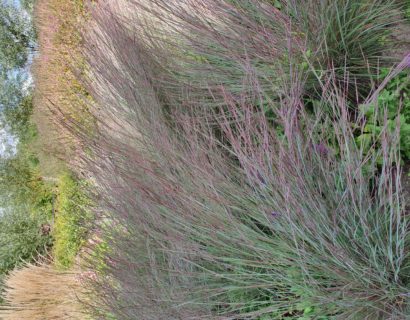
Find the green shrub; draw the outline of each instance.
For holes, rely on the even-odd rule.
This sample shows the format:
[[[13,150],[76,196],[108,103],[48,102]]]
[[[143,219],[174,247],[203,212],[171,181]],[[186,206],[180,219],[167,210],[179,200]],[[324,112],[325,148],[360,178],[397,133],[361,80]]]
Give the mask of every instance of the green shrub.
[[[66,269],[72,265],[78,252],[85,241],[88,229],[88,222],[91,216],[89,211],[90,201],[85,194],[86,183],[77,180],[70,174],[67,173],[59,178],[59,187],[58,196],[56,204],[56,214],[53,235],[55,240],[53,250],[54,257],[57,265]]]
[[[19,207],[7,208],[0,214],[0,276],[11,270],[25,261],[31,261],[39,254],[45,253],[47,248],[52,244],[52,240],[49,234],[42,232],[42,225],[48,223],[47,219],[43,216],[31,215],[29,207],[23,206]]]
[[[405,16],[409,22],[410,20],[410,1],[408,0],[405,3],[404,9],[405,11]]]
[[[405,70],[391,80],[379,94],[375,103],[361,106],[361,110],[366,117],[366,125],[363,131],[355,140],[364,147],[367,153],[371,148],[380,148],[380,136],[386,128],[391,134],[400,126],[400,148],[402,159],[410,159],[410,75],[409,71]],[[380,75],[381,80],[389,74],[389,69],[383,69]]]
[[[37,136],[36,126],[31,123],[30,118],[32,114],[33,107],[31,94],[23,97],[19,104],[14,107],[4,109],[4,115],[5,121],[9,126],[11,131],[18,139],[17,153],[15,156],[1,159],[0,166],[0,181],[1,201],[3,206],[19,207],[23,204],[28,207],[30,213],[41,216],[51,217],[52,203],[53,195],[52,184],[48,183],[41,175],[39,168],[39,160],[37,156],[37,150],[32,150],[31,145],[34,140]]]
[[[18,140],[17,151],[15,155],[0,158],[0,208],[3,208],[0,212],[0,279],[16,266],[24,262],[34,260],[40,254],[45,254],[47,249],[53,243],[49,231],[51,219],[53,196],[53,185],[45,180],[39,172],[39,161],[36,155],[36,150],[32,150],[31,144],[37,133],[36,127],[30,121],[33,108],[31,95],[25,95],[20,87],[16,89],[21,90],[19,97],[13,94],[15,104],[5,103],[5,107],[2,111],[3,118],[12,133]]]

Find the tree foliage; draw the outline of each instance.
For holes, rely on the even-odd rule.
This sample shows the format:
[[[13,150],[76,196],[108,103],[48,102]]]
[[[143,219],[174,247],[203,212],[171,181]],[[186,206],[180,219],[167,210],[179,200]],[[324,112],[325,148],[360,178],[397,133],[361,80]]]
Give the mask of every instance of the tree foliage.
[[[50,222],[53,203],[53,193],[52,186],[45,181],[39,172],[38,160],[35,150],[30,146],[37,133],[35,125],[30,121],[33,108],[31,89],[27,67],[32,53],[35,48],[35,36],[29,13],[32,9],[32,1],[10,2],[3,0],[0,5],[0,129],[2,149],[0,153],[0,289],[3,276],[24,261],[29,261],[33,259],[40,253],[44,253],[46,248],[51,245],[52,237],[48,232],[43,233],[43,226],[47,226]],[[15,148],[13,152],[9,152],[10,147]]]
[[[34,29],[32,26],[30,17],[27,12],[23,7],[18,7],[13,4],[5,2],[2,2],[0,6],[0,65],[4,68],[10,70],[16,68],[23,68],[27,61],[29,54],[34,50],[35,46],[34,38],[35,34]]]
[[[3,210],[2,217],[0,220],[0,275],[12,269],[17,265],[25,261],[33,259],[36,254],[41,253],[51,244],[51,238],[49,235],[41,233],[41,225],[45,223],[44,218],[35,216],[29,214],[29,208],[25,206],[21,206],[17,208]]]

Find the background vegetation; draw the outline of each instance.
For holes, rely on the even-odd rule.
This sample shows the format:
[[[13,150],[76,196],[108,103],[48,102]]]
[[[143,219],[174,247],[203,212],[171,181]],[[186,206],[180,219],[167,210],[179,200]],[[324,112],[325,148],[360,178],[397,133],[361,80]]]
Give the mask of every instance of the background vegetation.
[[[85,195],[85,184],[69,171],[68,164],[62,159],[62,155],[67,156],[71,152],[57,152],[70,147],[62,127],[57,126],[55,119],[58,112],[53,106],[65,99],[64,95],[73,95],[71,89],[63,90],[59,97],[47,95],[47,87],[41,87],[42,76],[61,72],[60,65],[55,61],[51,63],[47,55],[53,46],[60,46],[59,50],[66,39],[57,39],[68,32],[64,27],[55,29],[55,21],[51,19],[46,21],[53,33],[48,40],[48,52],[41,41],[48,36],[40,26],[34,26],[33,16],[46,2],[21,1],[23,2],[2,2],[0,14],[3,41],[0,48],[1,86],[0,90],[1,120],[3,131],[9,144],[1,156],[0,179],[0,234],[0,280],[6,284],[5,302],[9,305],[2,307],[11,311],[17,305],[20,311],[6,312],[0,316],[9,319],[31,316],[37,319],[46,319],[57,314],[72,319],[67,313],[67,309],[76,304],[71,301],[76,293],[70,292],[79,286],[63,288],[65,281],[59,283],[61,291],[60,300],[49,301],[52,311],[38,310],[50,296],[36,297],[39,304],[32,310],[23,309],[24,303],[40,292],[33,288],[31,297],[23,290],[16,294],[16,284],[31,281],[44,282],[43,290],[47,291],[45,285],[49,279],[44,278],[54,272],[52,267],[30,265],[23,267],[28,262],[34,263],[44,255],[51,255],[52,264],[67,269],[73,266],[75,258],[87,236],[85,221],[90,218],[87,207],[90,203]],[[60,53],[58,59],[67,61],[68,53]],[[33,87],[31,70],[37,71]],[[7,276],[14,268],[20,268],[11,276]],[[35,275],[31,273],[48,269],[50,273],[40,272]],[[70,5],[57,1],[53,1],[59,5]],[[50,0],[46,6],[56,5]],[[66,74],[59,73],[60,78],[64,79]],[[70,44],[77,49],[78,42]],[[68,81],[59,85],[69,85]],[[60,15],[60,10],[53,13]],[[73,18],[78,13],[72,12]],[[14,283],[17,276],[20,280]]]

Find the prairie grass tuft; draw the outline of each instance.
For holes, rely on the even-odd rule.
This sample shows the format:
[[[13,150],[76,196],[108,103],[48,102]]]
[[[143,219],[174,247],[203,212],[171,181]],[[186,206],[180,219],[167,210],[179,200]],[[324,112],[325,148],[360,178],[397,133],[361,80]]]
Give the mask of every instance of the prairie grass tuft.
[[[38,264],[29,264],[23,267],[16,269],[9,274],[5,280],[5,290],[4,295],[5,304],[0,307],[0,318],[6,320],[14,320],[31,319],[35,320],[70,319],[90,319],[85,314],[79,299],[84,299],[85,291],[81,283],[81,277],[79,272],[72,271],[68,272],[63,272],[55,270],[52,266],[45,263]]]
[[[131,2],[111,1],[93,8],[93,23],[85,38],[90,75],[86,82],[98,106],[93,112],[98,122],[98,135],[82,137],[93,152],[82,159],[90,175],[95,177],[101,216],[99,222],[105,250],[103,265],[94,284],[97,294],[96,311],[121,319],[406,319],[409,315],[409,226],[402,187],[402,167],[400,159],[400,127],[390,131],[385,120],[376,140],[380,147],[366,147],[354,138],[364,132],[368,119],[363,115],[352,112],[352,95],[363,89],[359,81],[360,69],[379,54],[375,43],[360,47],[365,58],[360,60],[357,47],[338,47],[346,34],[367,35],[367,26],[356,22],[354,12],[371,17],[376,33],[391,24],[390,16],[379,10],[390,1],[358,1],[361,7],[352,7],[351,2],[310,1],[307,8],[325,19],[312,25],[319,29],[322,22],[331,29],[322,40],[327,44],[314,57],[325,57],[326,69],[316,79],[317,96],[309,100],[309,71],[316,71],[315,58],[305,67],[300,63],[310,56],[304,23],[316,23],[303,19],[301,3],[292,1],[287,8],[295,8],[287,14],[274,6],[256,1],[135,0]],[[385,84],[374,90],[367,88],[368,103],[374,102]],[[334,56],[336,51],[354,64],[345,66]],[[326,15],[327,11],[313,6],[326,4],[336,16]],[[406,67],[402,62],[391,75],[397,74]],[[337,68],[329,67],[332,63],[340,63]],[[337,25],[326,24],[327,18]],[[339,11],[339,3],[346,11]]]

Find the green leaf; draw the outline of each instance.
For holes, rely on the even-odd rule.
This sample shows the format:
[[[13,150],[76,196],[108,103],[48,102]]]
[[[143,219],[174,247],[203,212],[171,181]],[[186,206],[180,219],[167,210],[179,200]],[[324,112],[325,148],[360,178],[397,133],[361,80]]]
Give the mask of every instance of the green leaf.
[[[355,139],[357,144],[361,147],[366,151],[369,150],[370,147],[372,142],[373,135],[369,133],[365,133],[363,134],[362,134]]]
[[[304,309],[304,315],[308,315],[314,313],[315,309],[313,306],[309,306],[311,307],[308,307]]]

